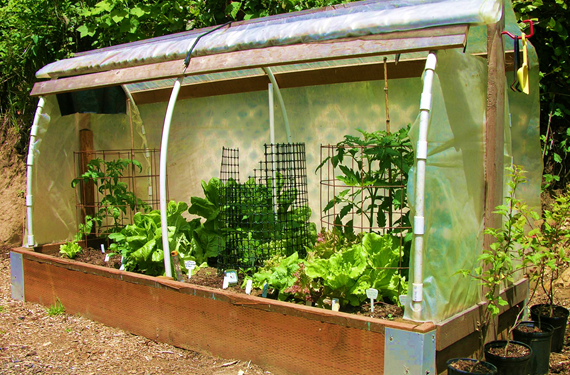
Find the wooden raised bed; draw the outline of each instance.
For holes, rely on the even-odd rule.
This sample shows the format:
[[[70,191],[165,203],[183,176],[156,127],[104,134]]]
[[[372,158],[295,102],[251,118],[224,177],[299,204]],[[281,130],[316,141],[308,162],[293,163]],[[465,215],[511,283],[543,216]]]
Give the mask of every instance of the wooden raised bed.
[[[473,351],[472,340],[478,307],[436,326],[432,323],[396,322],[365,317],[262,298],[162,279],[58,258],[41,252],[49,252],[47,248],[37,248],[35,252],[25,248],[16,248],[11,250],[12,297],[49,306],[60,300],[69,314],[78,314],[110,326],[121,328],[135,334],[183,348],[244,360],[249,360],[276,373],[313,374],[317,373],[336,374],[366,373],[381,374],[435,374],[437,352],[437,373],[443,372],[445,360],[457,354],[467,355]],[[515,300],[520,299],[523,288],[513,288]]]

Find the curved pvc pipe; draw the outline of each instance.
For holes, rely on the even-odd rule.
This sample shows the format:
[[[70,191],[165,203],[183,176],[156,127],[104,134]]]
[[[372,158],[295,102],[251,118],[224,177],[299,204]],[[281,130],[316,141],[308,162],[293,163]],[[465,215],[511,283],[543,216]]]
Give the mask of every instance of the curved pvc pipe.
[[[270,68],[265,66],[263,69],[268,76],[270,80],[273,85],[282,111],[288,143],[291,144],[292,140],[291,134],[288,117],[285,106],[283,98],[281,92],[274,76]]]
[[[26,247],[31,248],[35,247],[35,241],[33,231],[33,208],[32,189],[33,175],[34,153],[34,149],[39,128],[39,123],[45,103],[44,97],[40,96],[34,118],[30,133],[30,138],[27,159],[27,178],[26,201],[27,236],[27,242]]]
[[[434,73],[436,67],[437,59],[434,52],[430,52],[427,58],[424,73],[424,80],[423,91],[421,95],[420,108],[420,116],[419,133],[416,156],[417,162],[416,181],[415,202],[416,214],[414,217],[414,247],[413,252],[414,270],[412,282],[412,319],[418,321],[421,317],[421,313],[423,297],[423,238],[425,231],[424,204],[425,202],[425,174],[427,155],[427,148],[428,144],[427,140],[428,128],[431,114],[432,96],[432,88]]]
[[[136,110],[136,115],[141,124],[141,128],[136,130],[143,140],[143,148],[145,152],[144,155],[147,166],[149,171],[151,170],[150,153],[148,146],[148,142],[146,137],[146,133],[144,125],[140,116],[140,112],[129,89],[128,89],[126,85],[121,85],[127,97],[130,102],[131,107],[130,111],[131,121],[132,121],[133,112],[132,108],[134,107]],[[154,193],[152,183],[152,177],[147,177],[147,193],[150,201]]]
[[[270,138],[272,161],[272,186],[273,206],[274,214],[276,214],[277,206],[277,188],[276,177],[275,154],[275,149],[274,151],[275,144],[274,109],[274,95],[273,84],[269,82],[268,87],[269,116],[270,130]]]
[[[167,157],[168,141],[172,118],[174,109],[183,79],[183,77],[179,77],[175,82],[173,88],[168,105],[165,117],[162,134],[160,155],[159,174],[160,211],[161,213],[161,229],[164,258],[165,272],[167,277],[172,277],[172,270],[169,245],[168,240],[167,215],[166,188],[166,175]]]

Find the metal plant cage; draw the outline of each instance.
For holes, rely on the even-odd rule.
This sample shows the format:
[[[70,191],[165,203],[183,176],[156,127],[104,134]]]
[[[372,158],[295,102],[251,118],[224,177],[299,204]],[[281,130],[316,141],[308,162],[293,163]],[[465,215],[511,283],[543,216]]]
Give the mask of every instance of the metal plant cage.
[[[363,233],[372,232],[382,235],[391,234],[399,249],[399,260],[397,268],[401,275],[408,276],[412,229],[410,221],[410,211],[407,198],[408,168],[414,161],[412,146],[388,146],[379,144],[359,145],[338,145],[321,145],[320,184],[320,197],[321,227],[326,231],[358,239]],[[370,158],[374,154],[378,158]]]
[[[99,169],[102,174],[107,174],[105,162],[117,161],[121,159],[134,160],[140,162],[140,168],[133,164],[129,164],[121,170],[117,183],[122,185],[127,193],[132,193],[140,200],[133,206],[117,204],[111,206],[118,208],[118,217],[114,218],[111,212],[108,212],[101,225],[92,228],[91,234],[97,237],[106,237],[115,225],[123,226],[131,223],[135,213],[141,211],[144,205],[147,210],[159,209],[159,180],[158,169],[160,149],[128,149],[126,150],[99,150],[74,152],[75,171],[77,172],[77,180],[88,169],[87,165],[91,160],[98,159],[102,161]],[[99,211],[104,211],[111,205],[107,198],[110,193],[101,183],[97,185],[90,181],[80,180],[75,187],[76,207],[76,213],[79,223],[85,223],[86,216],[94,217]]]
[[[254,177],[249,177],[245,183],[239,183],[239,150],[223,148],[220,178],[219,200],[220,204],[219,225],[225,233],[225,242],[220,244],[220,253],[218,260],[218,269],[239,268],[256,268],[262,266],[265,261],[275,255],[289,256],[295,252],[302,256],[306,255],[306,247],[312,244],[309,219],[311,215],[308,199],[305,147],[304,142],[293,144],[265,144],[264,160],[259,162],[259,168],[254,170]]]

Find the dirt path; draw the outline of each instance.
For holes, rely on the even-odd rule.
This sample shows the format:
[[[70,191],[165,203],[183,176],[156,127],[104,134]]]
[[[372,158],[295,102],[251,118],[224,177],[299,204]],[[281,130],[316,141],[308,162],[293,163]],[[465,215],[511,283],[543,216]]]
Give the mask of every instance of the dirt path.
[[[257,366],[247,362],[224,359],[177,348],[169,345],[156,342],[115,328],[111,328],[82,317],[64,314],[49,316],[46,307],[36,304],[11,300],[9,259],[6,250],[0,254],[0,374],[194,374],[246,374],[253,375],[270,374]]]

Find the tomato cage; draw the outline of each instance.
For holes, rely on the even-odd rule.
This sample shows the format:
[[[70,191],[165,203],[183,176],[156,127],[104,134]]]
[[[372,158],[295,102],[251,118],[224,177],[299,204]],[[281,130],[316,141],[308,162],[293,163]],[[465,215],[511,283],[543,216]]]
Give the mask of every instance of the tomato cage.
[[[105,237],[116,228],[132,223],[134,214],[141,211],[146,212],[159,208],[158,188],[159,182],[158,170],[159,150],[155,149],[127,149],[123,150],[87,150],[74,152],[75,169],[77,174],[72,184],[75,188],[76,212],[78,223],[90,223],[80,231],[88,237]],[[90,135],[81,134],[82,140]],[[78,224],[78,232],[82,228]]]
[[[392,241],[392,245],[397,251],[397,255],[390,262],[377,269],[398,273],[398,296],[407,288],[403,284],[409,276],[409,263],[412,235],[407,188],[409,171],[414,162],[414,153],[407,135],[409,128],[405,128],[393,134],[383,131],[372,133],[363,132],[364,140],[346,135],[345,140],[333,145],[321,145],[320,163],[317,169],[320,173],[320,190],[321,232],[319,240],[324,240],[328,237],[337,242],[343,238],[353,242],[361,242],[364,233],[376,233],[380,235],[389,235]]]
[[[308,204],[305,146],[302,142],[292,144],[264,144],[264,158],[254,170],[254,177],[249,177],[245,183],[239,183],[239,149],[223,148],[220,175],[219,199],[220,203],[219,225],[226,233],[225,243],[221,244],[218,266],[219,269],[235,268],[256,268],[263,265],[266,260],[275,255],[288,256],[296,252],[303,256],[306,252],[305,247],[315,242],[311,237],[311,226],[308,220],[312,214]],[[313,226],[313,238],[317,234]]]

